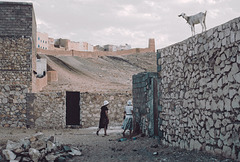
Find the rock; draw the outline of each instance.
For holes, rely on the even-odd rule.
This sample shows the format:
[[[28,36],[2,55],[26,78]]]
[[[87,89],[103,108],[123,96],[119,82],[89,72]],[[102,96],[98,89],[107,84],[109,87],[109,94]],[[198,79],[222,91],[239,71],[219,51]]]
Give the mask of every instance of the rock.
[[[233,99],[232,104],[232,108],[239,108],[240,107],[239,103],[240,99],[240,96],[235,96]]]
[[[223,145],[223,144],[222,140],[219,139],[217,143],[218,147],[220,147],[220,149]]]
[[[30,162],[31,160],[31,158],[29,157],[23,157],[22,161],[25,162]]]
[[[30,140],[28,139],[20,139],[19,142],[22,146],[24,149],[29,149],[30,147]]]
[[[229,92],[229,98],[232,99],[233,97],[237,92],[235,89],[230,89]]]
[[[230,123],[232,122],[228,119],[223,119],[222,122],[223,126],[225,126]]]
[[[216,121],[214,126],[216,127],[214,128],[220,128],[221,126],[221,122],[222,124],[221,120],[218,120]]]
[[[48,141],[50,141],[54,143],[55,141],[55,136],[50,136],[52,137],[49,137]]]
[[[214,130],[216,129],[213,128],[209,130],[209,135],[213,138],[215,138],[215,131]]]
[[[61,156],[59,157],[54,161],[59,162],[66,162],[66,158],[65,158]]]
[[[201,143],[197,140],[195,140],[191,139],[190,142],[190,150],[197,149],[195,150],[200,150],[201,146],[202,147]]]
[[[76,155],[77,156],[81,156],[82,154],[80,150],[76,147],[71,147],[71,152],[68,153],[74,156]]]
[[[31,148],[36,148],[34,149],[40,150],[46,148],[46,142],[42,139],[40,140],[35,141],[30,144]]]
[[[31,143],[32,142],[33,142],[37,140],[37,138],[33,136],[29,139]]]
[[[14,142],[10,140],[8,140],[7,143],[6,149],[8,149],[12,151],[17,149],[21,148],[21,145],[23,144],[16,142]]]
[[[63,146],[63,150],[66,152],[70,152],[71,150],[72,149],[68,146]]]
[[[24,150],[25,149],[21,147],[21,148],[16,149],[15,148],[14,153],[19,154],[23,152]]]
[[[17,157],[16,156],[12,151],[8,149],[4,149],[2,152],[6,159],[7,160],[13,160]]]
[[[225,107],[224,105],[226,111],[230,111],[231,109],[231,100],[227,98],[224,99],[225,103]]]
[[[231,153],[231,148],[227,146],[223,146],[223,153],[226,157],[230,157]]]
[[[53,154],[47,154],[49,155],[45,156],[45,159],[49,162],[54,162],[55,160],[55,158],[56,160],[58,156],[57,156]]]
[[[240,114],[238,114],[237,119],[239,122],[240,120]]]
[[[30,148],[29,151],[29,155],[31,159],[35,162],[39,162],[37,161],[39,160],[41,156],[40,152],[36,149],[32,148]]]
[[[57,149],[56,145],[52,142],[51,141],[47,141],[47,151],[50,152],[53,150],[53,151]]]

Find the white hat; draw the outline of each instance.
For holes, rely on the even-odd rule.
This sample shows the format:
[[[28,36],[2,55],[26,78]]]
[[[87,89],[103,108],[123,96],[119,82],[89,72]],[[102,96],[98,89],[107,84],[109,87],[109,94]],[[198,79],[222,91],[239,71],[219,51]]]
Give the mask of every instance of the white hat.
[[[127,103],[127,105],[132,105],[132,101],[130,100],[128,100]]]
[[[109,104],[110,103],[106,100],[105,99],[103,107],[104,106],[105,106]]]

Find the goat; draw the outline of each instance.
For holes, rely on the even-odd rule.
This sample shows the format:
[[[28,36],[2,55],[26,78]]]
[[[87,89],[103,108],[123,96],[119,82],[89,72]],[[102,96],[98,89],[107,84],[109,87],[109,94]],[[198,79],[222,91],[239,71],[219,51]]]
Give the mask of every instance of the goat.
[[[206,26],[205,22],[206,16],[207,11],[204,12],[206,13],[201,12],[195,15],[189,16],[188,17],[185,13],[181,13],[181,14],[177,16],[180,17],[182,16],[187,22],[191,27],[192,35],[192,36],[195,35],[195,30],[194,26],[195,24],[199,24],[200,23],[202,27],[202,32],[205,31],[206,31]]]

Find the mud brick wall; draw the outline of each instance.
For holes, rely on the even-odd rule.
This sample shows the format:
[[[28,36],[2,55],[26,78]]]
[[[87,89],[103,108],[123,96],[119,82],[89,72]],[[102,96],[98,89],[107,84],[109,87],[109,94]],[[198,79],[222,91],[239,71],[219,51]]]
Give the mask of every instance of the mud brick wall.
[[[133,76],[132,82],[133,86],[132,93],[133,93],[134,121],[134,130],[137,131],[137,129],[140,129],[142,133],[148,136],[153,136],[154,134],[154,88],[156,88],[155,91],[158,87],[154,87],[153,83],[154,83],[154,78],[157,78],[157,73],[151,72],[153,73],[147,72],[143,72]],[[156,105],[158,101],[156,101],[155,103]],[[159,127],[157,122],[157,127]]]
[[[167,145],[180,147],[191,150],[203,150],[211,153],[224,155],[226,157],[240,160],[240,69],[240,18],[236,18],[226,23],[211,29],[201,34],[199,34],[174,45],[158,50],[158,69],[161,77],[160,88],[162,94],[160,98],[160,106],[162,106],[162,112],[159,114],[163,121],[160,129],[164,132],[162,142]]]
[[[28,3],[0,2],[0,20],[1,24],[0,29],[0,126],[9,127],[26,127],[26,94],[32,90],[32,71],[34,67],[32,61],[35,57],[35,48],[34,41],[35,37],[36,25],[34,13],[33,9],[32,4]]]
[[[93,93],[81,93],[80,96],[80,107],[81,111],[80,112],[80,116],[81,126],[86,128],[87,127],[98,127],[99,123],[101,107],[103,104],[104,100],[108,100],[110,104],[109,105],[108,107],[109,111],[109,126],[120,126],[123,122],[123,113],[128,100],[133,98],[131,98],[131,94],[125,93],[127,94],[121,93]]]
[[[40,93],[27,93],[26,97],[27,105],[26,111],[27,111],[26,115],[27,121],[26,120],[27,126],[27,127],[32,128],[65,128],[66,124],[66,92],[42,92]]]

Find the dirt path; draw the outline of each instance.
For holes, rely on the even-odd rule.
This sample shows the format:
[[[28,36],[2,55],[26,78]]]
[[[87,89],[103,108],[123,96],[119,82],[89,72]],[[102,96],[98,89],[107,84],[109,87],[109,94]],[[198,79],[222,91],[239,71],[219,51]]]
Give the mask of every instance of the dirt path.
[[[95,133],[97,128],[79,129],[48,130],[39,130],[29,129],[25,130],[21,129],[14,129],[0,128],[0,147],[1,151],[5,146],[8,139],[17,140],[34,134],[40,131],[47,135],[55,135],[57,141],[63,144],[72,145],[77,147],[82,150],[82,156],[76,156],[71,159],[68,159],[69,162],[75,162],[84,161],[95,162],[97,161],[102,162],[109,161],[107,162],[129,161],[134,162],[145,161],[163,161],[170,162],[175,161],[182,162],[191,161],[218,162],[223,161],[225,162],[233,160],[229,159],[225,159],[221,157],[213,156],[203,152],[191,151],[170,147],[164,146],[160,144],[157,139],[145,137],[141,137],[141,135],[136,136],[136,140],[129,139],[119,142],[119,139],[122,138],[120,127],[110,127],[108,131],[109,136],[103,137],[103,130],[100,131],[100,135],[98,137]]]

